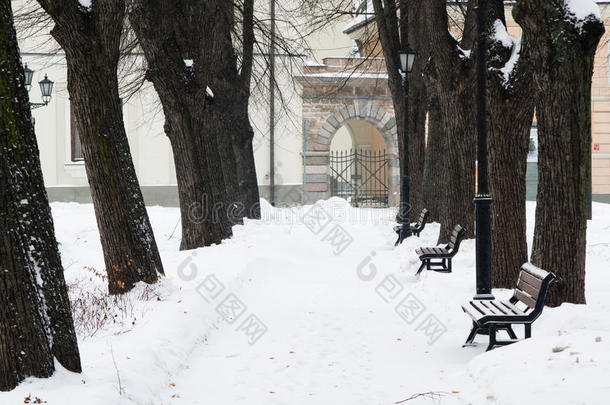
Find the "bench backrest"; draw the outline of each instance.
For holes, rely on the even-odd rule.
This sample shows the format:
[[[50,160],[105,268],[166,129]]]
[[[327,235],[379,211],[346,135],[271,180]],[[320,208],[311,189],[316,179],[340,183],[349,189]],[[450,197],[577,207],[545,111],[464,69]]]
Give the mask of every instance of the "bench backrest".
[[[429,215],[429,211],[425,208],[423,208],[418,219],[416,223],[418,227],[424,225],[425,225],[426,222]]]
[[[456,253],[459,249],[460,244],[462,240],[466,234],[466,230],[459,225],[456,225],[452,232],[450,239],[450,241],[446,247],[448,249],[452,251],[452,253]]]
[[[555,282],[557,278],[553,273],[545,271],[530,263],[525,263],[522,266],[513,296],[510,301],[513,303],[521,302],[534,311],[529,314],[536,316],[540,314],[544,306],[549,287]]]

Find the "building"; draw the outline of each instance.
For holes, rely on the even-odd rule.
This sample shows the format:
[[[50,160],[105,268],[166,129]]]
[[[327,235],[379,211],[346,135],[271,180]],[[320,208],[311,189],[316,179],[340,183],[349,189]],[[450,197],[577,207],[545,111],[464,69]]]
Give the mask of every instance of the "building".
[[[361,16],[347,16],[325,26],[308,39],[308,53],[296,59],[281,54],[277,56],[277,80],[282,91],[281,104],[274,119],[275,133],[275,160],[270,162],[269,107],[263,93],[251,102],[251,118],[255,131],[254,145],[259,185],[262,196],[268,198],[270,193],[270,167],[274,166],[276,204],[298,204],[336,195],[350,199],[357,204],[372,206],[393,205],[398,201],[399,179],[396,128],[383,59],[373,59],[362,65],[359,57],[359,28],[371,23]],[[47,107],[33,109],[44,177],[51,200],[87,202],[91,199],[66,85],[65,57],[48,35],[36,36],[20,30],[20,43],[23,62],[35,71],[34,82],[41,80],[45,73],[55,82],[53,97]],[[124,118],[132,156],[147,205],[178,205],[175,172],[170,144],[163,131],[163,114],[152,85],[145,83],[140,90],[124,102]],[[593,82],[593,191],[595,198],[610,200],[610,82],[608,38],[610,31],[607,26],[607,31],[599,46],[596,58]],[[610,4],[599,2],[606,25],[610,22]],[[29,96],[33,102],[40,99],[39,88],[33,86]],[[533,153],[529,177],[535,183],[535,155]],[[518,36],[519,27],[509,19],[509,32]],[[12,0],[13,10],[19,10],[26,0]],[[296,72],[288,67],[296,65],[301,66]],[[529,197],[535,196],[531,184]],[[367,7],[366,1],[361,1],[361,8]]]

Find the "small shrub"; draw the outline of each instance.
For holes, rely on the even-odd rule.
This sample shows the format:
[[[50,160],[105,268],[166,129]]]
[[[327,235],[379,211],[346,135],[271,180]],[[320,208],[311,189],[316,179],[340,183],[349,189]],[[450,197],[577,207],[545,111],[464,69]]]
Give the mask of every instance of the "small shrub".
[[[94,337],[100,330],[115,329],[114,334],[125,333],[133,328],[137,321],[143,317],[147,310],[146,302],[163,300],[156,285],[149,285],[141,282],[131,292],[121,295],[109,295],[106,283],[106,275],[91,267],[85,267],[89,276],[71,281],[68,285],[68,289],[76,333],[82,337]]]

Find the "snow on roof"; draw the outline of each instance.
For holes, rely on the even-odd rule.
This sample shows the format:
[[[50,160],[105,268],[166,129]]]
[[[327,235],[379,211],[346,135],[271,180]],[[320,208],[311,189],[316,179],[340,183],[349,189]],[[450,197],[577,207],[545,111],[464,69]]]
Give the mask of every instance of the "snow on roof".
[[[318,67],[327,66],[324,64],[322,64],[312,60],[306,60],[303,65],[305,66]]]
[[[343,32],[346,33],[374,18],[374,8],[371,0],[366,0],[366,6],[362,7],[364,0],[355,2],[355,8],[360,10],[355,13],[355,17],[345,26]]]
[[[325,73],[320,73],[308,74],[302,75],[306,77],[327,78],[337,78],[370,79],[387,79],[389,75],[380,73],[361,73],[353,72],[355,73],[349,72],[329,72]]]

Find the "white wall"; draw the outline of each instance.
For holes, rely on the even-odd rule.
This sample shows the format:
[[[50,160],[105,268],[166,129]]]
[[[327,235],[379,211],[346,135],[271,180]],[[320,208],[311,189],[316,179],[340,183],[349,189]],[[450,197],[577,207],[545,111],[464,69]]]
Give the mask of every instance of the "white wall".
[[[69,97],[66,87],[65,55],[61,52],[53,56],[49,54],[59,49],[48,33],[34,37],[21,30],[19,34],[23,62],[28,64],[35,72],[31,94],[31,101],[41,101],[37,83],[45,72],[55,83],[53,95],[50,105],[33,111],[36,122],[36,131],[40,149],[44,177],[46,186],[79,186],[88,184],[83,163],[71,163]],[[277,79],[281,92],[276,94],[275,153],[276,185],[302,184],[302,165],[303,135],[300,92],[293,79],[303,61],[310,60],[321,62],[325,56],[348,56],[352,49],[352,41],[341,31],[349,19],[348,15],[345,20],[333,26],[329,26],[309,38],[304,48],[311,48],[312,52],[296,58],[283,57],[279,49],[276,64]],[[152,86],[148,84],[140,92],[128,100],[124,106],[125,123],[135,167],[141,186],[176,184],[171,147],[163,131],[163,114]],[[269,112],[268,91],[254,92],[250,105],[251,120],[255,131],[254,146],[259,185],[269,184]],[[268,1],[258,1],[256,11],[264,20]],[[295,35],[286,24],[279,23],[278,30],[288,30],[288,35]],[[22,0],[12,1],[13,8],[17,9],[23,4]],[[259,66],[265,64],[263,56],[258,55]],[[296,0],[284,0],[292,3]]]

